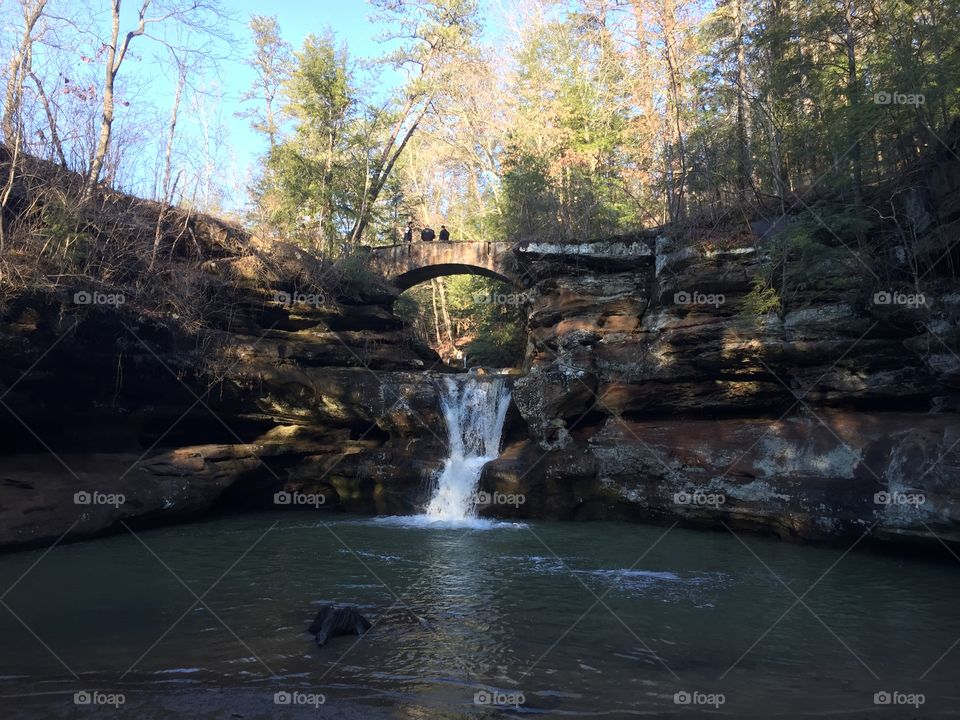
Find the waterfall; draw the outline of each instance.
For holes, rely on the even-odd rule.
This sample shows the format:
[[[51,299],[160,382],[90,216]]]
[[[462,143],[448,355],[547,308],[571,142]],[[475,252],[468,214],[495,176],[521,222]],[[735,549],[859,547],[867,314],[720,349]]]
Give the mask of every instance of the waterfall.
[[[441,403],[449,445],[449,454],[436,478],[434,492],[426,510],[427,517],[432,520],[452,521],[465,520],[475,516],[474,499],[483,465],[499,456],[502,429],[510,401],[510,391],[502,378],[484,379],[470,374],[465,376],[445,377]]]

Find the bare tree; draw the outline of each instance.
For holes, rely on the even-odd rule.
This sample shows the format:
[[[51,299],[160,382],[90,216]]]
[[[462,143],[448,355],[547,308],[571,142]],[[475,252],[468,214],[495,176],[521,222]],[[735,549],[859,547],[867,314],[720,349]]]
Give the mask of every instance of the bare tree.
[[[41,80],[31,68],[29,75],[35,87],[46,117],[50,134],[50,142],[60,165],[65,168],[67,167],[67,162],[62,143],[57,126],[56,117],[54,113],[51,101],[45,91]]]
[[[87,179],[88,192],[98,182],[109,146],[114,118],[114,93],[116,79],[126,55],[132,38],[145,34],[147,19],[146,14],[152,0],[144,0],[138,14],[138,23],[136,27],[125,34],[122,44],[118,44],[120,36],[120,22],[121,0],[111,0],[112,28],[111,39],[107,47],[102,108],[102,119],[96,148],[94,152]]]
[[[177,72],[177,82],[169,120],[167,138],[164,153],[162,176],[160,188],[160,198],[161,206],[158,214],[149,268],[152,269],[156,259],[162,237],[163,225],[167,209],[172,203],[176,187],[176,182],[171,183],[172,167],[172,156],[180,105],[187,77],[188,67],[184,58],[172,53],[174,62]]]
[[[5,142],[11,147],[17,144],[17,125],[22,102],[25,78],[30,72],[33,44],[35,39],[34,32],[47,4],[47,0],[20,0],[23,19],[23,29],[20,41],[14,49],[7,73],[8,77],[3,110],[3,131]]]
[[[8,68],[9,73],[4,104],[3,131],[10,155],[7,177],[0,194],[0,252],[5,245],[5,230],[3,220],[3,212],[6,208],[14,185],[21,154],[23,150],[23,125],[21,115],[25,78],[31,71],[34,31],[43,13],[48,0],[23,0],[21,6],[23,14],[23,33]]]
[[[218,0],[182,2],[182,0],[170,0],[166,3],[159,0],[143,0],[138,11],[136,25],[121,36],[121,25],[120,16],[122,0],[111,0],[111,34],[106,46],[106,52],[101,121],[96,146],[87,177],[87,195],[91,192],[99,181],[111,140],[114,119],[116,80],[134,38],[146,35],[148,27],[169,21],[179,22],[208,34],[216,32],[213,25],[203,23],[204,15],[212,13],[214,17],[222,17]],[[155,13],[148,15],[152,7]]]

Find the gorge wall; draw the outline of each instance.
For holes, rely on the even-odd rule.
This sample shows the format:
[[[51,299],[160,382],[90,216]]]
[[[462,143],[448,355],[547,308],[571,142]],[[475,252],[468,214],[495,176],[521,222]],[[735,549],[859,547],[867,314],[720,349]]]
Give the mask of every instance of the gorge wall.
[[[67,533],[67,540],[143,526],[179,521],[221,508],[276,508],[275,493],[282,492],[294,507],[303,499],[330,508],[383,513],[411,512],[425,492],[424,481],[444,453],[437,397],[438,374],[444,369],[434,352],[412,340],[390,309],[397,293],[374,284],[360,284],[354,293],[299,292],[290,283],[311,257],[289,246],[254,247],[243,243],[241,251],[213,252],[203,269],[212,287],[206,320],[201,327],[182,326],[175,318],[140,310],[131,296],[122,305],[102,303],[82,286],[5,295],[0,322],[0,548],[48,543]]]
[[[781,312],[757,313],[749,298],[754,279],[771,261],[771,239],[728,229],[695,242],[658,233],[580,244],[518,243],[513,252],[511,275],[527,288],[529,340],[524,373],[515,379],[505,452],[483,470],[482,489],[525,495],[525,504],[487,508],[498,515],[576,519],[628,519],[753,530],[799,539],[845,538],[869,532],[876,539],[960,542],[960,293],[953,269],[923,277],[924,304],[889,301],[903,283],[883,276],[866,283],[862,261],[853,250],[808,267],[808,276]],[[446,453],[438,396],[443,366],[434,352],[415,341],[391,309],[399,291],[365,279],[346,289],[311,292],[299,280],[316,259],[292,247],[237,238],[204,248],[203,272],[210,300],[200,326],[138,305],[90,302],[82,283],[29,291],[4,289],[0,310],[0,549],[24,547],[179,521],[222,510],[310,507],[387,514],[416,512],[428,499],[430,479]],[[927,177],[924,193],[902,201],[927,214],[919,246],[928,257],[956,267],[960,210],[960,172],[953,169]],[[912,261],[891,251],[902,281]],[[211,234],[240,232],[217,226]]]
[[[875,539],[960,541],[960,288],[953,277],[924,277],[924,302],[903,303],[895,279],[867,283],[856,251],[809,268],[809,277],[784,312],[755,313],[748,300],[754,278],[769,260],[770,241],[745,233],[695,245],[655,235],[576,245],[524,244],[517,249],[518,262],[532,289],[527,373],[515,382],[514,399],[529,428],[530,438],[512,443],[501,458],[487,466],[482,482],[485,490],[524,494],[527,502],[514,510],[515,515],[564,518],[626,518],[756,530],[799,539],[828,539],[869,534]],[[960,213],[958,173],[952,172],[925,201],[936,217],[925,244],[931,257],[955,262]]]

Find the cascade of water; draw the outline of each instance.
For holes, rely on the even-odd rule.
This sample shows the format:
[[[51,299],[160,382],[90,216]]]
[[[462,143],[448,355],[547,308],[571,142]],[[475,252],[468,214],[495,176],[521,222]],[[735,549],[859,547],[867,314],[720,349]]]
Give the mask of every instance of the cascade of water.
[[[483,465],[498,456],[503,426],[510,401],[510,391],[502,378],[486,380],[472,375],[445,378],[441,403],[449,444],[449,454],[436,478],[434,493],[425,512],[430,519],[451,521],[468,519],[475,516],[474,498]]]

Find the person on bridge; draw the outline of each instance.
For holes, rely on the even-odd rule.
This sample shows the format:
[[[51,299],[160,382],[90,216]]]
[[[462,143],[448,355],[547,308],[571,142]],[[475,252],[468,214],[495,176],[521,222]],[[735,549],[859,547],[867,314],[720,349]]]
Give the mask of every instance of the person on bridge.
[[[404,243],[411,243],[413,238],[413,221],[408,221],[406,228],[403,235],[403,239]]]
[[[435,231],[428,226],[421,229],[421,241],[425,242],[429,242],[434,240],[436,236]]]
[[[450,232],[446,229],[445,225],[441,225],[441,228],[439,234],[439,242],[450,242]]]

